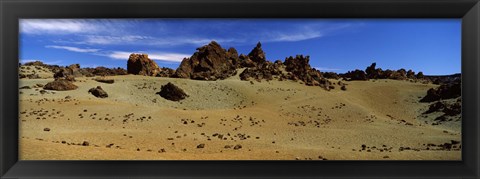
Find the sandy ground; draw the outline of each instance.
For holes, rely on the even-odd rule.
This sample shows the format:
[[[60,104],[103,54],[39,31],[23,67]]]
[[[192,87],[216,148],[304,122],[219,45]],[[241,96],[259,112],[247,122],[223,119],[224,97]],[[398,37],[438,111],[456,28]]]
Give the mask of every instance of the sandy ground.
[[[21,89],[19,110],[20,136],[20,160],[27,160],[237,160],[389,160],[461,160],[461,150],[445,150],[432,146],[461,140],[460,122],[451,122],[447,125],[439,125],[433,126],[428,123],[429,119],[420,118],[421,113],[426,110],[428,104],[418,103],[419,97],[423,97],[428,89],[436,85],[390,80],[356,81],[347,82],[347,90],[343,92],[337,84],[333,91],[326,91],[318,87],[313,87],[290,81],[266,81],[258,82],[240,81],[237,77],[216,81],[198,81],[194,80],[127,75],[111,77],[116,80],[114,84],[99,83],[90,78],[76,78],[78,89],[71,91],[48,91],[44,94],[40,93],[41,88]],[[156,94],[161,85],[171,82],[183,89],[190,96],[179,102],[168,101]],[[46,84],[54,79],[20,79],[20,86],[33,86],[37,84]],[[108,93],[109,97],[102,99],[89,94],[88,90],[99,85]],[[88,141],[88,146],[83,146],[84,141]],[[201,144],[205,144],[203,148],[196,148]],[[47,127],[51,131],[43,131]]]

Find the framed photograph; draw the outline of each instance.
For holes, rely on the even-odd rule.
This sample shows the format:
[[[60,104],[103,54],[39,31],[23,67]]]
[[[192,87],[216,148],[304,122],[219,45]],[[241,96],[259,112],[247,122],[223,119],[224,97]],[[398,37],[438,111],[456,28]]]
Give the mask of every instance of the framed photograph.
[[[278,0],[264,1],[108,1],[19,1],[1,1],[1,81],[1,150],[0,175],[5,178],[93,178],[97,177],[160,178],[286,178],[308,177],[315,178],[412,178],[416,177],[453,178],[479,178],[479,145],[478,98],[480,28],[480,5],[477,0],[461,1],[437,0],[417,2],[411,1],[304,1],[298,2]]]

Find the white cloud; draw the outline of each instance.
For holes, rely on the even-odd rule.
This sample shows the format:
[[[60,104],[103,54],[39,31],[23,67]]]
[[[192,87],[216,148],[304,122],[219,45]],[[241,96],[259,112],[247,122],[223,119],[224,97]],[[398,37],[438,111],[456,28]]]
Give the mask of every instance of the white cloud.
[[[300,41],[317,38],[322,37],[322,34],[318,31],[313,31],[311,32],[304,32],[284,33],[278,33],[268,38],[265,38],[264,42],[293,42]]]
[[[93,35],[89,35],[84,37],[83,41],[77,42],[75,43],[81,44],[100,45],[120,44],[122,44],[136,42],[143,40],[150,40],[154,38],[147,36],[132,35],[116,36],[111,36]]]
[[[144,54],[148,54],[148,57],[153,60],[165,61],[170,62],[180,62],[186,57],[188,57],[192,55],[176,53],[162,52],[158,52],[150,53],[137,51],[132,52],[120,51],[114,51],[112,52],[104,55],[113,59],[126,60],[128,60],[129,56],[133,53]]]
[[[121,35],[117,36],[105,35],[87,35],[82,37],[79,41],[59,41],[57,42],[66,43],[82,44],[91,45],[140,45],[163,46],[171,46],[191,44],[192,45],[205,45],[213,41],[220,43],[233,42],[238,40],[236,39],[210,38],[182,37],[154,37],[150,36],[130,35]]]
[[[74,33],[93,32],[97,31],[98,27],[94,25],[85,20],[67,19],[20,19],[20,32],[30,34],[67,34]]]
[[[59,46],[53,45],[49,45],[44,47],[49,48],[62,49],[74,52],[88,53],[97,52],[101,49],[85,49],[76,47],[66,46]]]
[[[36,34],[41,35],[46,34],[57,35],[61,34],[68,35],[53,39],[51,39],[52,42],[65,45],[72,44],[79,44],[95,46],[102,45],[123,45],[168,47],[180,45],[187,45],[198,46],[205,45],[214,40],[223,45],[228,46],[233,46],[251,44],[261,41],[266,43],[271,42],[294,42],[318,38],[333,34],[347,28],[350,28],[356,24],[349,23],[333,23],[313,22],[294,24],[285,27],[275,23],[255,24],[260,28],[249,28],[245,27],[244,21],[233,21],[229,23],[216,26],[210,26],[196,23],[190,24],[188,21],[183,24],[168,24],[161,20],[156,21],[137,19],[128,20],[114,19],[20,19],[20,32],[28,34]]]
[[[312,67],[314,68],[321,71],[338,71],[342,69],[333,68],[323,67]]]

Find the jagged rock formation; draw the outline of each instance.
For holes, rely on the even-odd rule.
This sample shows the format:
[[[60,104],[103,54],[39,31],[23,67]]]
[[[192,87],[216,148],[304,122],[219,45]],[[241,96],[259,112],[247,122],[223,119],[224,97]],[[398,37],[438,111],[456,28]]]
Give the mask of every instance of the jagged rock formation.
[[[96,86],[98,87],[89,89],[88,93],[90,93],[96,97],[99,98],[104,98],[108,97],[108,96],[107,92],[102,89],[101,86]]]
[[[240,75],[239,74],[241,80],[248,80],[251,78],[255,79],[255,80],[260,82],[262,79],[269,80],[273,80],[273,76],[279,75],[283,73],[279,70],[279,66],[267,61],[260,65],[250,68],[245,69]]]
[[[430,81],[434,84],[440,85],[444,84],[453,83],[456,81],[461,81],[461,74],[452,74],[454,75],[449,75],[433,76],[429,76],[425,75],[424,78],[429,80]]]
[[[161,87],[161,91],[156,94],[158,94],[162,97],[168,100],[175,101],[179,101],[184,99],[189,96],[181,89],[170,82],[165,85],[162,85]]]
[[[456,98],[461,96],[461,83],[460,81],[456,81],[451,83],[441,85],[437,88],[431,88],[427,91],[427,95],[420,100],[420,102],[431,102],[440,100],[445,99],[449,99]]]
[[[47,83],[43,88],[43,89],[48,90],[65,91],[70,90],[74,90],[79,88],[70,81],[65,79],[56,79],[55,81]]]
[[[348,71],[348,72],[342,75],[345,78],[347,78],[347,80],[368,80],[367,75],[364,71],[356,69],[357,70],[352,71]]]
[[[162,67],[160,71],[156,76],[159,77],[170,77],[175,75],[175,70],[174,70],[170,68]]]
[[[333,72],[323,72],[322,75],[324,78],[331,79],[339,79],[340,77],[337,73]]]
[[[160,72],[160,68],[159,67],[153,60],[149,59],[147,54],[131,54],[128,60],[127,65],[127,73],[130,74],[140,75],[149,76],[155,76]]]
[[[423,72],[419,72],[416,76],[414,71],[410,70],[407,71],[403,68],[396,71],[387,69],[385,71],[380,68],[376,68],[376,63],[372,63],[369,67],[367,67],[365,71],[367,79],[391,79],[397,80],[418,79],[423,79],[424,77]],[[366,80],[366,79],[362,78],[362,80]]]
[[[323,78],[321,72],[315,69],[312,69],[309,63],[309,56],[298,55],[294,58],[291,56],[285,59],[284,66],[285,64],[285,70],[290,73],[288,73],[287,78],[294,81],[298,80],[303,81],[306,85],[311,86],[319,86],[319,85],[326,88],[327,90],[330,85],[330,84],[327,80]]]
[[[128,75],[127,70],[124,69],[119,67],[117,68],[109,68],[103,67],[99,66],[101,67],[91,68],[89,68],[81,69],[87,71],[83,74],[88,77],[99,76],[107,76],[124,75]]]
[[[201,80],[211,80],[224,79],[231,76],[236,74],[236,66],[233,61],[236,61],[236,50],[231,49],[228,51],[223,49],[217,42],[213,41],[210,43],[202,47],[198,48],[196,52],[189,58],[185,58],[181,63],[175,73],[175,77],[183,78],[187,78]]]
[[[256,46],[248,55],[249,59],[253,61],[254,63],[259,64],[263,64],[266,60],[266,55],[264,51],[263,51],[261,47],[261,43],[259,41]]]

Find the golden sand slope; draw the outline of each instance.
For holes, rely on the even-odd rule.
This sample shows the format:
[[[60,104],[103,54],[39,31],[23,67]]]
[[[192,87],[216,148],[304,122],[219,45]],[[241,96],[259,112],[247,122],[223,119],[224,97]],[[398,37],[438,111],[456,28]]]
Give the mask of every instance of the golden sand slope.
[[[436,145],[461,140],[461,132],[458,127],[445,126],[432,126],[416,118],[426,109],[428,104],[418,103],[418,98],[425,95],[427,90],[435,85],[391,80],[361,81],[348,82],[347,91],[340,90],[338,85],[333,91],[326,91],[318,87],[305,86],[297,82],[287,81],[254,82],[240,81],[236,76],[226,80],[212,81],[199,81],[184,79],[149,77],[129,75],[110,77],[116,80],[114,84],[99,83],[89,78],[77,78],[76,84],[80,88],[72,91],[49,91],[41,95],[38,88],[20,90],[20,160],[41,160],[45,159],[60,160],[84,159],[133,160],[169,160],[186,159],[191,160],[204,159],[211,160],[254,159],[293,160],[297,159],[362,160],[461,160],[460,150],[435,150],[439,147],[426,146],[431,143]],[[183,89],[190,97],[178,102],[169,101],[155,94],[166,82],[171,82]],[[100,85],[109,94],[109,98],[101,99],[89,94],[87,90]],[[54,79],[20,79],[20,86],[33,86],[38,83],[45,84]],[[88,146],[81,145],[84,141],[88,141]],[[204,144],[204,148],[196,148],[200,144]],[[51,131],[43,131],[47,127]]]

